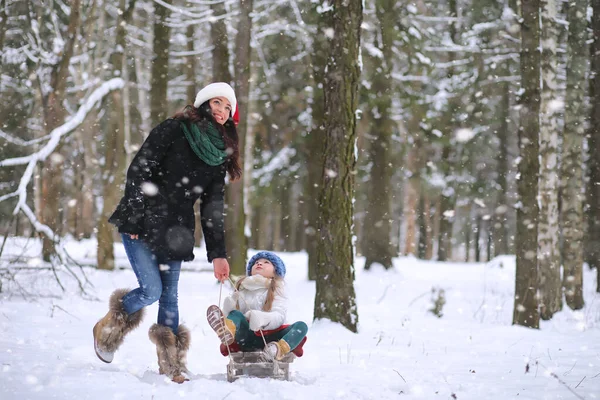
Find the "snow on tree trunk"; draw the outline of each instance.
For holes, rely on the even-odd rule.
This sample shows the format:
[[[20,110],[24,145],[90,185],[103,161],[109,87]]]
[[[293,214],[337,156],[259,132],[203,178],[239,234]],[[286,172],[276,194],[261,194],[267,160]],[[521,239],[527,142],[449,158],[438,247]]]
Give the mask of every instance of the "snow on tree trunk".
[[[360,73],[359,59],[360,35],[363,8],[361,0],[335,0],[331,2],[322,2],[322,6],[329,5],[333,9],[322,15],[328,23],[325,32],[329,39],[330,51],[324,81],[325,111],[325,147],[323,169],[323,184],[319,198],[320,202],[319,225],[317,251],[317,276],[314,315],[315,319],[326,318],[340,323],[353,332],[357,331],[358,317],[353,280],[355,276],[353,253],[353,207],[355,188],[354,180],[356,160],[356,111],[358,103],[358,88]]]
[[[516,263],[515,295],[513,314],[513,324],[539,329],[537,258],[538,242],[538,210],[539,144],[540,83],[540,63],[539,0],[522,0],[521,49],[520,59],[521,67],[521,92],[520,124],[518,133],[520,161],[518,165],[518,183],[519,205],[517,211]]]
[[[167,92],[169,77],[169,48],[171,29],[166,23],[171,10],[163,5],[155,1],[154,5],[153,50],[154,57],[151,66],[150,113],[151,125],[155,126],[167,118],[168,112]],[[168,5],[172,5],[172,0],[162,0]]]
[[[560,272],[559,246],[558,173],[558,158],[559,150],[558,119],[562,106],[558,98],[556,73],[557,65],[557,57],[556,52],[558,36],[558,31],[556,21],[556,0],[542,0],[542,39],[541,74],[542,82],[540,130],[540,150],[539,205],[540,203],[538,230],[538,260],[540,303],[540,317],[545,320],[551,319],[554,313],[562,309],[562,300]]]
[[[561,217],[563,240],[564,244],[562,256],[564,273],[563,281],[566,303],[571,309],[582,309],[584,304],[583,295],[583,240],[584,232],[583,209],[583,192],[584,188],[583,173],[583,141],[585,134],[585,106],[584,102],[587,85],[586,77],[588,58],[588,51],[586,43],[587,35],[587,24],[585,16],[587,12],[588,0],[576,0],[569,3],[568,17],[569,25],[568,44],[566,102],[561,175],[562,200],[561,209]]]

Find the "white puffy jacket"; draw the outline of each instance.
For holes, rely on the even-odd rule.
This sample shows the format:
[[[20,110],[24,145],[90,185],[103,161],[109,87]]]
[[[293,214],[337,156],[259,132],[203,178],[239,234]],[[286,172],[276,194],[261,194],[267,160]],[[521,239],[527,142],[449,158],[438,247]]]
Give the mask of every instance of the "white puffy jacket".
[[[267,330],[275,329],[281,326],[285,322],[287,309],[286,300],[283,282],[276,294],[270,311],[262,311],[267,297],[268,290],[271,280],[260,275],[255,275],[244,278],[238,291],[224,299],[223,308],[223,312],[226,316],[233,310],[237,309],[244,314],[249,323],[251,330],[256,331],[260,329]],[[235,307],[239,304],[239,308]]]

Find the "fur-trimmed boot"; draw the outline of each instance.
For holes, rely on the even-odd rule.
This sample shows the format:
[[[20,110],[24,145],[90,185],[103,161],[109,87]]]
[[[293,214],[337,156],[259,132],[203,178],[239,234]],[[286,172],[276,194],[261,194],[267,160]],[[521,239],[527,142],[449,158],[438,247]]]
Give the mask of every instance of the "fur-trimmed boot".
[[[109,310],[107,314],[95,324],[93,329],[94,345],[96,354],[101,361],[108,363],[112,362],[114,354],[123,342],[125,335],[140,325],[144,314],[144,308],[132,314],[128,314],[123,308],[122,299],[129,291],[128,289],[117,289],[111,295],[109,301]]]
[[[183,374],[188,372],[186,365],[186,358],[190,343],[191,336],[189,330],[183,325],[179,326],[177,335],[167,326],[157,324],[153,324],[149,330],[149,339],[156,345],[157,351],[159,369],[159,373],[167,376],[173,381],[177,383],[182,383],[188,380]]]

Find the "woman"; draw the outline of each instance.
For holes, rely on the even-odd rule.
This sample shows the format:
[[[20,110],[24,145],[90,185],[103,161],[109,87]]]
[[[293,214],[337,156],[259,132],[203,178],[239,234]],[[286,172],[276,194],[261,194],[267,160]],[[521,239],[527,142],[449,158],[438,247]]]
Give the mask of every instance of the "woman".
[[[182,261],[193,261],[194,233],[194,204],[199,197],[201,201],[201,219],[209,262],[213,263],[215,277],[222,282],[229,277],[229,265],[226,258],[223,217],[224,207],[224,183],[226,171],[233,181],[241,177],[237,131],[232,119],[237,105],[234,91],[228,84],[220,82],[208,85],[198,93],[193,106],[186,106],[183,111],[154,128],[134,158],[128,170],[124,196],[109,221],[118,227],[129,260],[138,280],[139,287],[133,290],[119,289],[110,296],[108,314],[95,325],[93,331],[96,354],[102,361],[110,363],[124,336],[139,325],[142,319],[144,307],[159,300],[158,322],[150,327],[149,337],[157,347],[159,371],[179,383],[184,382],[185,360],[190,340],[190,331],[179,323],[177,288]]]

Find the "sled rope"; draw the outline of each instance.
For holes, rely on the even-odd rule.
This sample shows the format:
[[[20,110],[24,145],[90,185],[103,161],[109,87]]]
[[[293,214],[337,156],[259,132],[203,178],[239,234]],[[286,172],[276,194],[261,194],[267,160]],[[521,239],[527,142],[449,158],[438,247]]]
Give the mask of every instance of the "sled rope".
[[[279,375],[280,373],[278,363],[275,358],[275,356],[273,356],[268,352],[266,339],[265,338],[262,329],[259,329],[265,347],[264,348],[265,353],[266,353],[270,356],[273,363],[273,371],[274,375]]]
[[[231,364],[235,365],[235,364],[232,357],[230,347],[228,343],[225,343],[227,347],[229,359]],[[220,284],[219,297],[218,303],[218,307],[221,308],[221,303],[222,291],[223,283],[221,280]],[[225,315],[222,312],[223,325],[225,328],[226,329]]]

